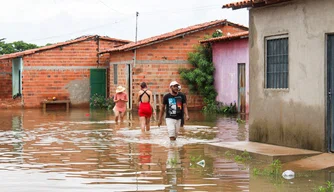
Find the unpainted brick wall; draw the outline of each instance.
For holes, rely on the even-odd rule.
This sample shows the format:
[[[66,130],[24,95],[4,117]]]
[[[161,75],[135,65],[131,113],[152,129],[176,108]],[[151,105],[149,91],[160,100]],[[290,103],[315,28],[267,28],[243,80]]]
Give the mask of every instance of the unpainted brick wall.
[[[5,99],[12,98],[12,63],[10,59],[5,59],[7,60],[0,60],[0,99]]]
[[[189,108],[201,108],[203,105],[203,100],[200,96],[191,94],[189,92],[188,86],[182,81],[178,71],[181,68],[192,68],[192,65],[187,62],[189,52],[193,52],[196,45],[199,45],[199,41],[203,39],[206,36],[211,36],[217,29],[221,29],[225,35],[244,31],[243,29],[232,26],[225,26],[218,26],[194,33],[190,34],[184,36],[143,47],[136,50],[136,61],[141,63],[134,64],[135,54],[133,50],[128,51],[116,52],[110,53],[110,64],[118,63],[118,83],[116,86],[113,81],[113,73],[114,75],[112,64],[110,67],[110,83],[111,93],[115,90],[117,85],[125,85],[127,82],[126,77],[127,77],[125,64],[121,63],[132,63],[132,99],[133,109],[137,108],[137,94],[140,89],[140,83],[144,81],[148,84],[150,90],[151,90],[155,93],[167,93],[169,90],[169,83],[174,80],[178,81],[182,86],[182,91],[187,95]]]
[[[57,99],[67,99],[71,97],[69,92],[65,86],[74,81],[89,82],[90,72],[89,68],[100,67],[109,67],[107,62],[102,59],[98,60],[98,45],[96,40],[92,38],[88,40],[44,51],[23,57],[24,64],[23,73],[23,94],[25,107],[40,107],[43,100],[52,97],[57,97]],[[109,42],[101,39],[100,43],[100,47],[119,45],[119,42]],[[79,106],[88,104],[87,98],[81,102],[75,103]],[[28,67],[33,67],[32,69],[24,70]],[[44,69],[44,67],[51,67],[48,69]]]

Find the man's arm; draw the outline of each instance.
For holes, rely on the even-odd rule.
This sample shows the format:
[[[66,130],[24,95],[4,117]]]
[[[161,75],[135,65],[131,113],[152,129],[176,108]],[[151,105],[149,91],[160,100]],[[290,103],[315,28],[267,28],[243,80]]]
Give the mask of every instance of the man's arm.
[[[183,106],[184,116],[185,120],[189,120],[189,115],[187,105],[187,98],[185,94],[183,94]]]
[[[187,107],[187,103],[184,103],[183,106],[185,118],[185,120],[189,120],[189,116]]]
[[[154,107],[153,94],[150,90],[149,92],[150,98],[150,103],[151,107],[153,110],[154,120],[156,120],[157,119],[156,114],[156,109]]]
[[[150,90],[149,92],[150,104],[153,110],[155,111],[154,106],[153,94]]]

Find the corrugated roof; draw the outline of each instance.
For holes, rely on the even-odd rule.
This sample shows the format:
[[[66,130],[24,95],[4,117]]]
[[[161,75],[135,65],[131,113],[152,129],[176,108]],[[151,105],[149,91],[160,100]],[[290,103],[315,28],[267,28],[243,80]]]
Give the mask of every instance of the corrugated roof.
[[[289,1],[293,1],[291,0],[242,0],[244,1],[240,1],[223,5],[222,9],[223,8],[232,8],[233,10],[242,8],[253,7],[260,7],[275,4],[284,2]]]
[[[248,28],[244,26],[230,22],[225,19],[223,20],[218,20],[204,23],[191,26],[184,28],[178,29],[174,31],[160,35],[141,40],[136,43],[135,42],[131,43],[115,48],[99,52],[102,54],[102,53],[119,51],[128,50],[132,50],[137,48],[146,46],[167,40],[176,38],[180,36],[198,31],[203,30],[210,27],[226,24],[235,26],[241,28],[245,30],[248,30]]]
[[[93,38],[97,36],[98,35],[90,35],[86,36],[82,36],[72,40],[67,41],[54,44],[47,46],[42,47],[28,50],[14,53],[2,55],[0,56],[0,60],[13,58],[20,57],[27,55],[34,54],[34,53],[42,51],[51,49],[62,46],[71,44],[89,39],[89,38]],[[128,43],[133,42],[131,41],[118,39],[112,38],[105,36],[98,36],[99,38],[104,40],[115,41],[119,42]]]
[[[235,33],[235,34],[224,36],[214,38],[210,38],[210,39],[200,41],[200,43],[216,42],[221,41],[227,41],[231,40],[238,39],[248,38],[249,32],[247,31],[245,32]]]

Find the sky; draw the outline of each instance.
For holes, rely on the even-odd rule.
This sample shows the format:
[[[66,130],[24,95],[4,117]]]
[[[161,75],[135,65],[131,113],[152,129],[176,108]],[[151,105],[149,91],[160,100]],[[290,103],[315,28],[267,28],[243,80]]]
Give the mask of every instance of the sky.
[[[51,43],[61,42],[73,39],[85,35],[95,35],[108,36],[114,38],[135,41],[137,25],[137,40],[143,39],[169,32],[181,28],[206,22],[223,19],[248,27],[248,9],[233,10],[227,9],[221,9],[223,4],[234,2],[239,0],[170,0],[166,1],[156,0],[0,0],[1,9],[0,14],[0,39],[5,38],[4,42],[8,43],[21,40],[27,43],[32,43],[41,46]],[[140,15],[136,19],[136,12]]]

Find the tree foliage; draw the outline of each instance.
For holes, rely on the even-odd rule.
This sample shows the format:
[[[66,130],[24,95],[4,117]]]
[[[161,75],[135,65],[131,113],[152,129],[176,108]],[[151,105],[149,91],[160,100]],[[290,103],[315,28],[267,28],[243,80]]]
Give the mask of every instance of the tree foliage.
[[[36,48],[40,47],[34,44],[26,43],[22,41],[16,41],[12,43],[5,43],[4,41],[0,41],[0,55],[13,53],[18,52]]]
[[[214,82],[213,75],[215,69],[212,60],[212,54],[211,47],[208,43],[207,45],[201,45],[197,47],[195,52],[189,53],[188,61],[195,67],[191,69],[180,69],[179,71],[182,79],[188,82],[186,83],[189,85],[190,91],[198,93],[203,97],[206,104],[211,100],[215,100],[217,94],[213,85]]]
[[[193,68],[191,69],[185,69],[187,68],[178,69],[182,79],[186,81],[189,86],[190,92],[197,93],[203,97],[205,106],[204,110],[208,111],[212,111],[212,110],[216,111],[216,99],[217,93],[214,87],[214,80],[213,76],[215,70],[212,58],[212,49],[211,44],[201,44],[196,47],[194,52],[189,53],[188,57],[188,61],[192,64]],[[220,30],[215,30],[217,31],[213,33],[212,37],[218,37],[223,35]]]

